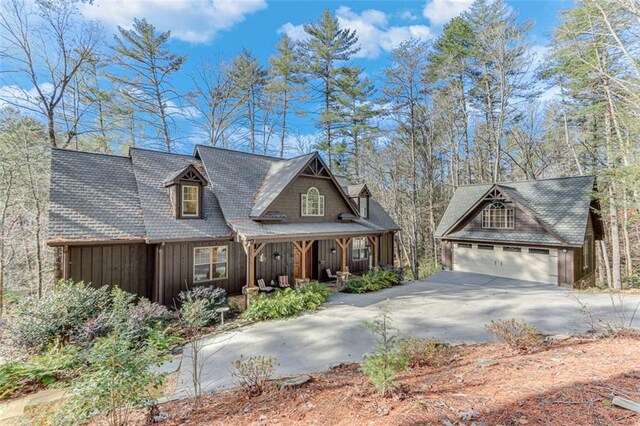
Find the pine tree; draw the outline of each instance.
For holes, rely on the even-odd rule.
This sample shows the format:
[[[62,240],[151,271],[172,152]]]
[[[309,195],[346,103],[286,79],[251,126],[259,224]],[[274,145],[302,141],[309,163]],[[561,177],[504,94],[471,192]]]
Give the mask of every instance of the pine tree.
[[[157,34],[155,27],[144,19],[134,19],[133,29],[129,30],[118,26],[119,34],[114,36],[115,42],[113,49],[116,54],[114,58],[115,62],[123,71],[123,75],[113,74],[109,77],[123,87],[122,93],[129,97],[135,108],[139,112],[138,119],[143,121],[144,125],[155,132],[150,138],[162,140],[167,153],[172,151],[174,142],[171,137],[170,127],[173,123],[173,116],[177,114],[179,97],[171,83],[171,76],[178,71],[188,56],[171,53],[167,46],[170,35],[169,31]]]
[[[302,50],[305,54],[305,72],[317,82],[311,87],[316,99],[321,103],[317,125],[324,130],[324,140],[319,144],[320,148],[326,152],[330,169],[334,166],[334,155],[336,151],[334,144],[335,134],[334,130],[343,119],[340,115],[339,100],[341,89],[337,82],[340,76],[345,72],[343,67],[338,64],[342,62],[348,62],[360,49],[356,46],[358,39],[355,31],[340,28],[337,18],[331,14],[330,10],[325,10],[322,16],[317,22],[305,24],[304,29],[309,38],[302,42]]]

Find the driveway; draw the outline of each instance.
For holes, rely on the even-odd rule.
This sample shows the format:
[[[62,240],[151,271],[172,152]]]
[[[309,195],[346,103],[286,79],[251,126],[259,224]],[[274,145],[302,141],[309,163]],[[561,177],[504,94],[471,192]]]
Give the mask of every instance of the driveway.
[[[276,357],[280,364],[276,374],[281,377],[293,374],[323,370],[339,362],[359,362],[375,341],[361,323],[378,316],[387,299],[394,326],[403,334],[421,338],[432,337],[440,341],[474,343],[492,340],[482,326],[494,319],[523,318],[546,334],[586,332],[590,327],[585,315],[580,312],[576,296],[586,305],[595,317],[611,319],[623,311],[628,319],[640,300],[640,296],[625,296],[621,310],[613,307],[612,299],[608,294],[579,293],[547,284],[535,283],[462,272],[441,272],[423,282],[413,282],[375,293],[356,295],[336,293],[323,309],[286,320],[266,321],[215,336],[207,340],[200,358],[207,358],[201,381],[204,390],[209,392],[235,386],[230,370],[233,362],[241,356],[263,355]],[[186,347],[184,353],[175,396],[182,395],[191,387],[190,370],[190,348]],[[640,311],[632,326],[640,328]],[[618,298],[613,297],[617,307],[620,302]]]

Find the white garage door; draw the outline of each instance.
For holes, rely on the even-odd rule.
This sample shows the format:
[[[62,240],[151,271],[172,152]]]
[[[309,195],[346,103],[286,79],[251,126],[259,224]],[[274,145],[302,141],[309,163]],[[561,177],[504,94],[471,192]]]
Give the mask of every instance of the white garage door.
[[[557,284],[557,250],[555,249],[514,246],[508,246],[488,244],[455,243],[453,253],[453,270],[458,271],[478,273],[523,280]]]

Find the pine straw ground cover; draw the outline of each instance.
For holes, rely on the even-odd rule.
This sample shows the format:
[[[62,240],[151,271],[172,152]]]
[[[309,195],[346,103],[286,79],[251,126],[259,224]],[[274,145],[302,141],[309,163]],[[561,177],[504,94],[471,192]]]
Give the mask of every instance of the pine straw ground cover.
[[[392,397],[385,398],[379,395],[360,372],[355,364],[312,375],[311,382],[295,390],[281,391],[276,386],[258,397],[249,397],[239,391],[229,391],[205,397],[200,410],[194,413],[186,400],[165,404],[158,408],[170,416],[161,425],[197,424],[252,425],[392,425],[443,424],[468,425],[484,423],[488,425],[640,425],[640,414],[610,405],[612,397],[618,395],[640,402],[640,339],[636,337],[619,337],[610,339],[588,340],[573,339],[548,346],[543,351],[527,354],[515,354],[502,345],[492,343],[451,348],[449,360],[439,367],[420,367],[403,373],[398,380],[398,389]],[[498,362],[493,366],[479,367],[478,359],[491,359]]]

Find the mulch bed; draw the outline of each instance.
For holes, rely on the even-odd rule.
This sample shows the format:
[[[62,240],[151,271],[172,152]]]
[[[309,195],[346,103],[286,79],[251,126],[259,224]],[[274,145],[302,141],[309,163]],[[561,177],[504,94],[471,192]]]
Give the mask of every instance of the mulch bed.
[[[258,397],[250,397],[237,389],[205,397],[199,410],[194,412],[190,401],[178,401],[161,405],[158,410],[169,415],[162,425],[303,425],[357,425],[364,424],[387,425],[442,424],[469,425],[484,422],[488,425],[640,425],[640,414],[611,405],[612,396],[621,396],[640,402],[640,339],[635,336],[604,339],[574,339],[550,345],[538,352],[527,354],[515,354],[503,345],[495,344],[468,345],[451,348],[449,360],[439,367],[419,367],[399,375],[397,392],[387,398],[379,395],[354,364],[315,374],[310,382],[296,389],[281,391],[276,386]],[[498,361],[495,365],[482,367],[477,364],[480,359]]]

